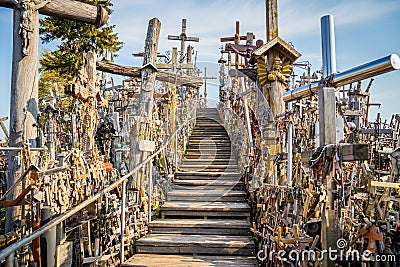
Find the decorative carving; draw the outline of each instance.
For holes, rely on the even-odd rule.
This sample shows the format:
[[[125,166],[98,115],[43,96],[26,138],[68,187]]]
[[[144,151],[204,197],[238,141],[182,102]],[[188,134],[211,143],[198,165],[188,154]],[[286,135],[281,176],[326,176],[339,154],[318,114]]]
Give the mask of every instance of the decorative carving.
[[[21,21],[19,27],[19,33],[23,40],[23,47],[22,52],[23,56],[27,56],[29,53],[29,47],[32,36],[34,29],[32,18],[34,12],[35,12],[50,2],[52,0],[13,0],[13,2],[21,12]]]

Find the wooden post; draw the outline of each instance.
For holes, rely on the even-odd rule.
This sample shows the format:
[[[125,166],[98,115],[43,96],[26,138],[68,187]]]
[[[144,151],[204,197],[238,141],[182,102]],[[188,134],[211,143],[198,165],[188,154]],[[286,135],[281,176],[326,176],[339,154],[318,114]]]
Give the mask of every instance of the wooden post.
[[[36,147],[37,130],[38,102],[37,104],[38,94],[38,36],[39,14],[37,10],[25,11],[15,5],[14,10],[13,51],[11,90],[10,111],[10,129],[9,147],[22,147],[25,142],[30,142],[33,147]],[[8,160],[9,172],[7,183],[9,189],[18,179],[22,173],[24,167],[21,158],[17,156],[21,153],[10,151]],[[8,207],[6,214],[6,226],[5,231],[8,232],[12,230],[12,223],[20,218],[21,214],[21,208],[13,207]],[[14,196],[19,196],[23,189],[20,183],[10,195],[8,199],[13,199]],[[30,31],[21,29],[24,17],[29,16],[30,18],[24,20],[30,20],[30,25],[25,27],[32,29]],[[25,32],[25,38],[20,34],[20,30]],[[24,39],[28,43],[24,46]]]
[[[319,134],[320,146],[336,143],[336,113],[335,92],[334,88],[319,88],[318,93],[319,128]],[[332,191],[335,190],[334,182],[333,178],[334,170],[326,175],[323,179],[324,187],[327,193],[327,201],[322,218],[322,225],[321,235],[322,247],[324,250],[333,249],[337,249],[337,241],[339,237],[339,231],[337,223],[338,213],[334,204],[335,199]],[[329,260],[325,254],[323,266],[335,266],[335,263]],[[334,169],[335,166],[331,167]]]
[[[275,38],[279,36],[278,25],[278,9],[277,0],[266,0],[266,15],[267,13],[266,20],[267,30],[266,34],[267,42],[268,42]]]
[[[285,104],[282,98],[283,90],[283,86],[281,82],[277,80],[270,82],[269,96],[271,109],[273,117],[279,114],[284,112],[285,108]],[[267,42],[271,41],[278,36],[278,13],[277,0],[267,0]],[[273,72],[279,60],[279,51],[276,49],[270,49],[267,54],[267,69],[268,73]]]
[[[183,74],[172,74],[171,72],[160,70],[156,71],[156,80],[160,81],[174,84],[178,86],[186,86],[194,88],[200,88],[203,84],[203,78],[195,77]],[[105,61],[96,61],[97,70],[102,71],[109,73],[131,77],[141,77],[141,71],[139,67],[125,66],[120,65],[113,63]],[[165,67],[170,64],[161,64]]]
[[[175,132],[176,114],[176,85],[172,83],[171,90],[171,132],[172,136]],[[178,50],[177,52],[177,47],[173,47],[172,50],[172,62],[171,60],[172,68],[172,73],[175,73],[176,71],[177,58]],[[171,144],[171,149],[174,153],[174,161],[176,164],[177,160],[176,158],[177,156],[177,151],[175,151],[175,137],[172,137]]]
[[[98,7],[72,0],[32,1],[0,0],[0,6],[14,9],[13,51],[12,74],[10,108],[10,129],[9,146],[14,147],[21,147],[24,143],[29,142],[33,147],[36,146],[37,131],[38,101],[38,37],[39,13],[61,18],[69,19],[93,24],[100,26],[106,23],[108,18],[108,14],[102,7]],[[21,174],[23,169],[21,161],[16,152],[9,152],[9,171],[7,182],[9,188],[17,181]],[[13,222],[21,216],[21,209],[16,207],[9,207],[6,213],[6,224],[5,231],[8,232],[12,229]],[[20,194],[22,190],[22,185],[17,185],[12,193],[8,198],[11,199],[15,196]]]
[[[142,82],[141,84],[140,103],[148,107],[143,110],[151,120],[153,106],[154,100],[153,102],[154,86],[156,77],[156,73],[155,69],[157,57],[158,43],[161,25],[161,22],[157,18],[153,18],[149,23],[146,41],[145,43],[144,60],[144,66],[141,71]]]

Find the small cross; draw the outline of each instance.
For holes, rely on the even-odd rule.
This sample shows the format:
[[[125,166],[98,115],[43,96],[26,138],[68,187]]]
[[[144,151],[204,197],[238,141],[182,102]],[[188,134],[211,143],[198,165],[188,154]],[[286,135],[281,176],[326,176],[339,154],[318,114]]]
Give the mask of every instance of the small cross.
[[[376,241],[382,241],[383,239],[383,234],[379,233],[378,232],[378,228],[375,226],[371,226],[369,231],[368,233],[364,235],[364,238],[368,239],[368,244],[367,249],[373,253],[375,253],[376,247]]]
[[[168,36],[168,40],[180,40],[181,42],[181,49],[180,53],[181,53],[180,63],[184,62],[183,61],[184,56],[186,47],[186,42],[189,41],[195,42],[199,42],[199,38],[197,37],[188,37],[186,33],[186,19],[182,19],[182,32],[179,36],[169,35]]]

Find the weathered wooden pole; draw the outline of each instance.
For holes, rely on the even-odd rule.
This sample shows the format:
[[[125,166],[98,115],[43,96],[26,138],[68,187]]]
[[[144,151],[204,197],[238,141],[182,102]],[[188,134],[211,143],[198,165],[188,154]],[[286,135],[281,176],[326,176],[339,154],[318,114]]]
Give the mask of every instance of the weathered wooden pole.
[[[140,104],[147,107],[141,111],[147,114],[148,119],[151,119],[154,100],[153,96],[154,92],[154,88],[156,77],[156,65],[158,45],[161,23],[157,18],[153,18],[149,23],[146,41],[145,42],[145,46],[143,63],[144,65],[141,71],[141,75],[142,79],[140,97]]]
[[[32,1],[0,0],[0,7],[14,8],[13,52],[10,109],[10,128],[9,147],[20,147],[28,142],[34,148],[37,144],[36,140],[37,136],[38,96],[38,41],[39,13],[56,17],[61,18],[84,22],[100,26],[106,23],[108,18],[108,14],[102,7],[98,7],[76,1],[68,0],[36,1]],[[8,162],[10,171],[8,175],[7,184],[9,188],[17,181],[21,174],[24,167],[16,152],[10,152]],[[13,207],[9,207],[6,213],[6,232],[12,230],[13,222],[21,217],[21,208]],[[12,194],[8,198],[12,199],[20,194],[22,190],[22,184],[16,186]]]
[[[157,54],[159,37],[161,26],[161,22],[156,18],[152,18],[149,22],[146,40],[145,41],[145,45],[143,67],[141,70],[141,89],[139,99],[139,115],[135,120],[135,126],[130,134],[130,168],[133,169],[142,161],[146,160],[149,151],[153,151],[147,145],[154,142],[147,140],[145,123],[151,120],[154,103],[154,88],[157,70],[156,67]],[[145,201],[144,197],[145,167],[142,168],[142,173],[138,172],[133,185],[140,191],[139,196],[140,202]],[[121,263],[123,262],[124,258],[121,258]],[[122,239],[121,242],[125,242]]]
[[[174,135],[176,126],[176,99],[177,89],[175,84],[172,84],[171,87],[171,134]],[[172,50],[172,57],[171,61],[172,67],[172,73],[176,73],[177,56],[178,54],[177,47],[173,47]],[[174,162],[176,166],[177,160],[177,152],[175,148],[175,144],[176,140],[175,136],[173,136],[171,142],[171,148],[174,153],[173,152],[174,158]]]
[[[283,113],[285,109],[285,105],[282,98],[283,88],[283,84],[277,79],[273,80],[269,79],[270,81],[268,92],[270,106],[271,110],[273,116]],[[267,6],[266,4],[267,14],[267,43],[278,37],[278,13],[277,0],[267,0]],[[268,51],[267,56],[267,69],[268,73],[274,72],[274,68],[278,68],[279,60],[279,51],[273,48]]]
[[[36,147],[38,106],[37,100],[38,96],[38,36],[39,14],[37,10],[25,10],[17,4],[14,8],[13,25],[14,23],[13,36],[13,49],[12,72],[11,88],[10,111],[10,129],[9,147],[22,147],[24,143],[30,142],[32,147]],[[8,162],[9,172],[7,182],[7,187],[10,188],[19,178],[24,168],[22,160],[18,156],[21,152],[14,152],[10,151]],[[12,230],[13,222],[19,219],[22,211],[20,207],[8,207],[6,213],[6,224],[5,231],[8,232]],[[23,191],[22,183],[15,187],[14,191],[8,198],[12,199]]]
[[[183,74],[178,74],[162,70],[158,70],[156,73],[156,80],[171,83],[177,86],[186,86],[194,88],[200,88],[203,84],[203,78],[195,77]],[[103,61],[96,62],[98,71],[103,71],[109,73],[131,77],[141,77],[141,69],[138,67],[128,66],[124,66],[116,64],[111,62]]]

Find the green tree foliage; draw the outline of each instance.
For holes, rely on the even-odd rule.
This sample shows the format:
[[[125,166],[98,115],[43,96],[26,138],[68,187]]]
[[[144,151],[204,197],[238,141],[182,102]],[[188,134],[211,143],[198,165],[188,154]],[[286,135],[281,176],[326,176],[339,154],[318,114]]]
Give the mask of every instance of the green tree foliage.
[[[83,52],[93,51],[100,55],[106,50],[112,53],[115,57],[117,52],[122,48],[122,42],[118,41],[118,34],[113,32],[115,26],[105,25],[98,29],[95,26],[84,23],[71,21],[53,17],[47,17],[40,20],[40,33],[43,43],[48,43],[57,40],[61,41],[54,51],[50,51],[46,50],[43,54],[40,60],[42,73],[48,71],[56,71],[62,80],[66,79],[71,80],[76,76],[83,63]],[[108,11],[109,15],[113,12],[111,9],[112,5],[111,0],[78,0],[93,5],[101,5]]]

